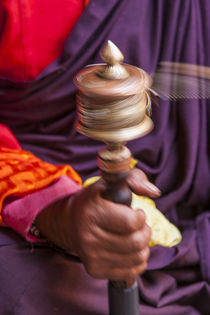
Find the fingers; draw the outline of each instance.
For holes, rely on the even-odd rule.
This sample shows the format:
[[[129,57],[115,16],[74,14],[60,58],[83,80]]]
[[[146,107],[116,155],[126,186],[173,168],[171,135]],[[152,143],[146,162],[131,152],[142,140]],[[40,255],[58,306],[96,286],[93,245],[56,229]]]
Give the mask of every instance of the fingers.
[[[107,231],[120,234],[124,234],[124,235],[132,233],[141,229],[145,223],[145,215],[143,211],[135,211],[128,207],[124,205],[120,205],[104,200],[100,204],[96,210],[97,211],[95,217],[97,225],[101,228]]]
[[[113,254],[108,256],[104,255],[94,259],[89,259],[84,262],[86,269],[90,275],[96,278],[103,278],[115,280],[122,280],[133,279],[140,274],[146,269],[150,251],[148,247],[138,253],[131,255],[124,255],[124,256]]]
[[[144,172],[139,169],[136,168],[131,170],[129,175],[127,181],[132,190],[133,191],[137,194],[147,196],[152,198],[156,198],[160,196],[161,192],[158,188],[149,181]]]
[[[120,268],[114,268],[110,270],[107,271],[106,274],[105,278],[111,279],[115,281],[120,281],[133,279],[137,277],[137,276],[141,274],[145,271],[147,267],[147,263],[146,262],[142,264],[134,267],[132,268],[124,268],[126,269]]]
[[[123,269],[136,267],[147,262],[148,258],[149,258],[150,250],[148,247],[145,247],[145,248],[138,252],[133,253],[128,255],[127,254],[123,255],[112,253],[112,255],[107,255],[106,257],[106,253],[104,253],[104,257],[103,259],[106,264],[111,268],[115,269],[117,265],[118,266]]]
[[[149,253],[148,246],[151,232],[145,221],[145,215],[143,211],[135,211],[124,205],[120,205],[101,198],[101,192],[104,189],[103,182],[99,182],[80,191],[68,200],[68,202],[62,211],[63,215],[59,217],[62,222],[58,226],[60,229],[59,234],[59,245],[63,248],[73,251],[78,254],[83,262],[86,269],[91,276],[98,278],[109,278],[115,280],[129,279],[134,277],[145,270]]]
[[[98,227],[94,230],[94,236],[91,230],[88,236],[86,233],[85,245],[80,253],[80,257],[81,257],[86,269],[90,275],[96,278],[107,278],[115,280],[119,280],[130,279],[135,277],[146,269],[149,252],[148,244],[151,236],[151,230],[145,223],[141,229],[132,233],[124,235],[112,233],[104,230]]]
[[[137,230],[141,229],[145,221],[145,216],[143,212],[139,213],[136,212],[129,207],[125,205],[120,205],[104,199],[101,196],[101,191],[97,185],[93,186],[81,191],[76,200],[74,207],[78,207],[79,201],[83,206],[83,220],[82,224],[86,223],[86,227],[89,224],[93,229],[98,226],[102,229],[115,233],[124,234],[128,234]],[[81,210],[78,210],[77,214],[80,216]]]
[[[141,210],[135,211],[125,205],[120,205],[104,199],[100,197],[100,192],[96,186],[86,191],[86,195],[90,196],[90,204],[87,204],[86,219],[86,224],[90,223],[91,231],[93,232],[102,229],[101,233],[106,231],[114,234],[127,235],[141,230],[145,224],[146,218],[144,211]]]
[[[102,250],[110,252],[120,254],[130,254],[138,252],[145,248],[148,244],[150,240],[151,236],[151,229],[146,223],[142,229],[130,234],[122,235],[117,234],[106,231],[97,227],[94,231],[95,239],[103,244]]]

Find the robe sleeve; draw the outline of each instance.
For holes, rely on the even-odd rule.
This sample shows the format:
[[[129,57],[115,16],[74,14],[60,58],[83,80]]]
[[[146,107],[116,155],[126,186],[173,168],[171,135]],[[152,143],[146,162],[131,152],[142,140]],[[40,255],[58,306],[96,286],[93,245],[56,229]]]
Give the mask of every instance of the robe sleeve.
[[[37,191],[26,195],[20,198],[8,199],[8,202],[6,202],[2,209],[2,214],[3,222],[31,242],[39,240],[30,234],[30,229],[32,224],[39,213],[46,207],[50,204],[60,199],[71,195],[75,193],[80,189],[80,185],[79,185],[69,177],[64,175],[56,179],[53,183],[48,186]]]
[[[81,188],[81,179],[77,173],[72,169],[70,165],[58,165],[56,166],[41,160],[30,152],[22,150],[16,139],[7,127],[0,125],[0,225],[6,225],[11,227],[30,241],[37,240],[29,235],[30,226],[37,215],[41,211],[48,205],[61,198],[71,195]]]

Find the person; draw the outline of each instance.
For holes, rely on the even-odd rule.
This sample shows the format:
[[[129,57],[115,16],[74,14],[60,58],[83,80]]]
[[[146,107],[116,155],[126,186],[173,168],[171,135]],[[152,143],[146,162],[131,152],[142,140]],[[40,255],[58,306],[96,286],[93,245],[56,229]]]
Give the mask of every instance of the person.
[[[146,272],[137,278],[140,291],[140,314],[209,314],[208,300],[210,296],[209,217],[209,190],[208,121],[209,117],[208,100],[193,99],[181,101],[175,104],[165,100],[153,109],[154,131],[145,137],[127,143],[139,163],[128,179],[128,184],[137,193],[154,198],[158,197],[157,204],[164,214],[182,230],[183,241],[173,249],[156,246],[149,251],[150,230],[145,222],[145,216],[141,210],[134,212],[126,206],[118,205],[102,199],[100,195],[105,186],[101,181],[85,189],[80,189],[81,181],[79,175],[84,179],[98,174],[96,153],[104,144],[78,134],[75,129],[76,120],[74,75],[87,64],[97,63],[100,59],[99,52],[106,40],[111,39],[123,52],[126,62],[145,69],[152,74],[160,60],[175,61],[210,65],[208,37],[209,25],[208,12],[209,4],[207,0],[197,1],[190,0],[182,1],[111,0],[105,2],[101,0],[91,0],[83,6],[83,1],[64,0],[42,1],[12,1],[6,0],[0,3],[1,20],[0,77],[0,137],[1,213],[2,223],[10,228],[2,226],[0,231],[1,251],[1,314],[103,314],[108,314],[107,292],[107,279],[120,280],[137,276],[147,268]],[[57,247],[78,255],[84,264],[78,264],[70,254],[68,259],[58,252]],[[45,238],[58,247],[49,246]],[[33,231],[41,233],[42,241]],[[150,183],[143,170],[154,184]]]

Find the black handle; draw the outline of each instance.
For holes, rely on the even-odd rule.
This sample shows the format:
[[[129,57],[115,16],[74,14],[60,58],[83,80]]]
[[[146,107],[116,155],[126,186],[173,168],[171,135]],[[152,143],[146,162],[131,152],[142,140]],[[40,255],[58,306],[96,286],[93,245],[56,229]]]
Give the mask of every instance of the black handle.
[[[138,285],[136,280],[135,280],[131,287],[125,288],[116,288],[110,280],[108,286],[109,304],[109,315],[139,315],[139,298]]]
[[[115,281],[109,280],[108,284],[109,306],[109,315],[139,315],[139,295],[137,282],[136,280],[128,281]],[[127,175],[128,177],[128,172],[122,172],[115,174],[107,173],[102,170],[102,178],[106,181],[107,185],[106,190],[102,193],[102,197],[113,202],[123,204],[130,206],[132,198],[132,193],[126,181]]]
[[[103,178],[106,182],[107,186],[106,190],[102,193],[103,198],[109,200],[110,200],[116,203],[123,204],[130,206],[131,204],[132,197],[132,193],[126,181],[127,175],[128,177],[128,172],[123,172],[115,174],[113,174],[107,173],[102,171],[102,176]]]

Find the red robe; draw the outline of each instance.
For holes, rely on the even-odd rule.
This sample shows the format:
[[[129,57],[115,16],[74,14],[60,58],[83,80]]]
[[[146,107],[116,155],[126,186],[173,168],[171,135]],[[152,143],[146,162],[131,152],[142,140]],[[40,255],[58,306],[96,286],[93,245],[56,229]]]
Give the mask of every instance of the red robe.
[[[0,43],[0,77],[17,82],[25,82],[35,79],[43,69],[61,54],[66,39],[80,16],[87,1],[77,0],[44,0],[46,1],[38,0],[23,0],[15,1],[6,0],[0,2],[0,28],[1,32]],[[44,188],[49,185],[62,175],[66,175],[74,181],[81,184],[81,180],[78,174],[69,166],[55,166],[42,161],[29,152],[23,151],[11,131],[5,126],[0,123],[0,174],[1,178],[0,191],[0,211],[6,198],[10,196],[20,197]],[[4,213],[4,217],[8,224],[12,221],[11,225],[14,229],[18,224]],[[4,224],[1,214],[0,216],[0,224]]]

